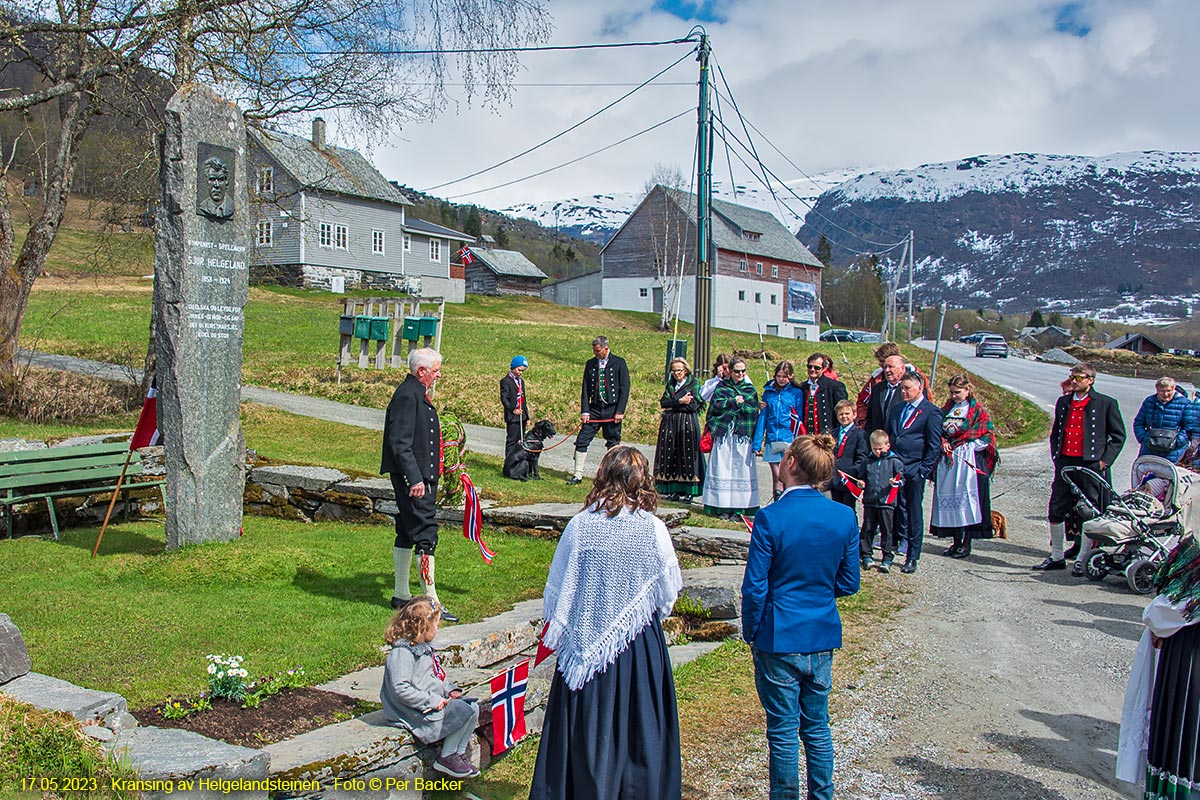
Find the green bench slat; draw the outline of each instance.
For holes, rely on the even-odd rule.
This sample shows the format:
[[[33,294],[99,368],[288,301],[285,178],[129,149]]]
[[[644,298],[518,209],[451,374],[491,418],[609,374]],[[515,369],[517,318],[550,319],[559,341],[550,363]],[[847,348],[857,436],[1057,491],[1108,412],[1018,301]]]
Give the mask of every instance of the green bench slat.
[[[121,441],[82,446],[54,447],[38,450],[21,451],[0,453],[0,466],[8,464],[42,461],[56,461],[61,459],[113,453],[125,453],[129,448],[129,441]]]
[[[0,496],[0,505],[15,505],[19,503],[36,502],[48,497],[53,498],[71,496],[80,496],[84,494],[99,494],[113,491],[117,488],[114,482],[105,485],[36,493],[31,495],[20,495],[12,497],[6,497]],[[155,488],[165,484],[165,480],[158,479],[149,481],[123,481],[120,487],[122,492],[148,488]]]
[[[10,477],[28,475],[51,475],[100,467],[119,466],[124,465],[127,452],[102,455],[96,455],[89,457],[61,459],[53,462],[43,462],[0,465],[0,481]],[[141,459],[135,452],[130,460],[130,467],[140,469]]]
[[[81,485],[120,477],[123,465],[112,466],[61,473],[44,473],[0,478],[0,490],[8,490],[11,497],[11,490],[34,487],[56,488],[74,484]],[[126,476],[141,475],[140,464],[136,472],[127,472]],[[41,494],[34,491],[26,493]]]

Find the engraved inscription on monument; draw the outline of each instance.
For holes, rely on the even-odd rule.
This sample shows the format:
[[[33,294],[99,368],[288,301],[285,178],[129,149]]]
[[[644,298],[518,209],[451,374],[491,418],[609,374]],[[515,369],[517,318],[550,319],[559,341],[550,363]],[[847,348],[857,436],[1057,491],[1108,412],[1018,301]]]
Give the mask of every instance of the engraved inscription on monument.
[[[213,220],[227,220],[233,216],[235,189],[233,184],[235,172],[235,155],[232,149],[201,141],[197,143],[197,212]]]

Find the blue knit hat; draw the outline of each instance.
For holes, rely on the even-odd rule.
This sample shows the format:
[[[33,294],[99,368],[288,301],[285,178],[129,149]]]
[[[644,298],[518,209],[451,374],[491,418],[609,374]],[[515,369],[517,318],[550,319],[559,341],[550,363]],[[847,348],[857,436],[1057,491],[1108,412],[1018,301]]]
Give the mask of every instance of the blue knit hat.
[[[515,369],[519,367],[528,367],[528,362],[526,357],[522,355],[518,355],[514,356],[510,364],[510,369]]]

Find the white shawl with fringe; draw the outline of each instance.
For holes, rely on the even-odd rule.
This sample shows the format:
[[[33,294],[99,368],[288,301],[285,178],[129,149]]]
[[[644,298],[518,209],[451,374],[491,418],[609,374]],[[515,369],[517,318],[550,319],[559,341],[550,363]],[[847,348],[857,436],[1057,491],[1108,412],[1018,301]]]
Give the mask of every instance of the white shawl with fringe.
[[[579,690],[593,675],[606,669],[653,618],[654,614],[668,615],[682,586],[682,576],[667,528],[662,521],[649,512],[624,510],[612,519],[592,507],[577,514],[566,526],[553,557],[544,594],[544,616],[549,625],[542,641],[556,653],[558,667],[571,691]]]

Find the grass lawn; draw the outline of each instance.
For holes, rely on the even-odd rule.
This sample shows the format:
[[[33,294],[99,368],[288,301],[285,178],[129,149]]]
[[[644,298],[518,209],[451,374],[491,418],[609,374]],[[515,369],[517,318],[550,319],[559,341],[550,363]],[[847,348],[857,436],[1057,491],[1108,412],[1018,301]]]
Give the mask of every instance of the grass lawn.
[[[626,440],[653,443],[656,438],[667,334],[657,330],[655,314],[568,308],[529,298],[493,298],[470,296],[464,305],[447,304],[442,351],[446,360],[435,403],[470,423],[498,426],[502,423],[497,384],[515,353],[527,355],[531,366],[526,375],[532,415],[551,418],[562,432],[570,432],[577,422],[580,374],[594,335],[609,335],[613,352],[628,359],[633,394],[625,424]],[[252,288],[247,309],[243,377],[247,383],[383,409],[400,375],[395,371],[347,369],[339,386],[334,366],[341,301],[325,292],[280,288]],[[21,340],[25,346],[117,363],[140,365],[146,348],[151,298],[150,281],[115,277],[102,284],[85,280],[72,284],[61,281],[38,281],[31,297]],[[1031,403],[977,378],[978,393],[998,424],[1001,446],[1032,442],[1045,435],[1049,418]],[[873,345],[802,342],[769,336],[765,341],[767,362],[787,358],[800,362],[817,349],[831,354],[852,395],[874,368]],[[759,339],[754,334],[714,330],[712,352],[740,349],[760,352]],[[905,353],[928,374],[932,355],[915,347]],[[939,384],[955,372],[962,368],[944,360],[939,366]],[[753,379],[761,385],[768,369],[759,358],[751,367]],[[691,325],[680,325],[680,338],[691,338]]]

